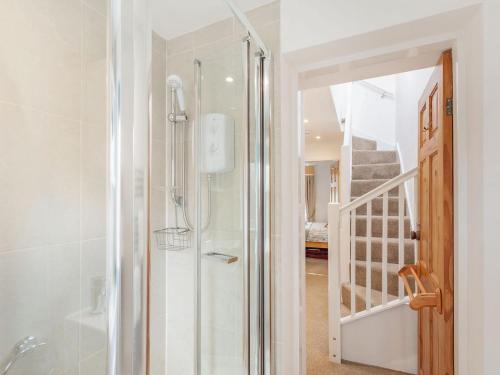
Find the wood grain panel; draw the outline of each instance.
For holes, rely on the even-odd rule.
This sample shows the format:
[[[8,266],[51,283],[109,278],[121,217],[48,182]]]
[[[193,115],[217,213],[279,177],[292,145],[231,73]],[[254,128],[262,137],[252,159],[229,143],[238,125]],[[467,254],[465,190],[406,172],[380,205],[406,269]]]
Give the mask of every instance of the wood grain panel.
[[[419,101],[419,218],[420,232],[418,273],[423,285],[429,290],[441,289],[443,312],[433,307],[425,307],[419,311],[418,335],[419,357],[419,375],[450,375],[454,373],[454,339],[453,335],[454,313],[453,288],[454,284],[453,265],[454,258],[453,229],[453,115],[447,112],[447,103],[453,99],[452,74],[452,51],[446,51],[442,55]]]

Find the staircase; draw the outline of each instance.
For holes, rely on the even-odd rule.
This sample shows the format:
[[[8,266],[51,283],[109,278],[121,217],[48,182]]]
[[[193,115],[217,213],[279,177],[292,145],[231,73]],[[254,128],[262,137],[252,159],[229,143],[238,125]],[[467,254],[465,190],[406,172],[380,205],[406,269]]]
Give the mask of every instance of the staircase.
[[[415,259],[415,248],[414,241],[410,239],[411,224],[405,200],[402,226],[404,234],[399,238],[399,192],[403,191],[395,187],[387,193],[387,238],[383,242],[383,196],[376,197],[371,202],[371,238],[368,242],[367,224],[367,204],[358,207],[355,211],[355,231],[351,237],[356,243],[350,248],[355,250],[355,291],[352,290],[352,274],[351,282],[342,284],[341,289],[342,304],[341,309],[342,316],[347,316],[383,304],[383,287],[386,282],[386,302],[396,300],[401,292],[399,280],[397,273],[402,264],[413,264]],[[377,142],[357,137],[352,137],[352,165],[351,202],[399,175],[401,170],[396,151],[377,150]],[[387,242],[387,262],[383,262],[383,243]],[[400,263],[400,241],[404,242],[403,258]],[[367,254],[367,243],[372,250]],[[371,297],[367,303],[367,294]],[[351,264],[351,275],[354,269]],[[372,271],[369,276],[367,269]],[[356,302],[351,304],[354,297]],[[351,311],[355,305],[355,312]],[[383,274],[387,275],[385,281]],[[369,287],[370,291],[365,290]]]

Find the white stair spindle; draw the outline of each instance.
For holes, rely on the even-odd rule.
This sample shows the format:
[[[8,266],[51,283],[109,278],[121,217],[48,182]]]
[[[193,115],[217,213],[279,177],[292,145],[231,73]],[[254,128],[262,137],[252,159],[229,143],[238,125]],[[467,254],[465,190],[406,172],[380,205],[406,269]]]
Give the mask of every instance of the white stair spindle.
[[[372,201],[367,202],[366,233],[366,299],[365,297],[366,303],[366,308],[367,310],[371,309],[372,304],[371,303],[371,282],[372,266],[371,261],[372,263],[371,257],[372,253],[371,249],[372,239]]]
[[[387,302],[387,297],[388,287],[387,282],[388,278],[387,271],[387,247],[388,243],[387,239],[388,233],[388,192],[383,192],[383,206],[382,229],[382,305],[385,305]]]
[[[410,242],[405,236],[407,208],[405,189],[405,183],[412,181],[418,182],[418,169],[413,169],[390,180],[339,208],[340,222],[337,229],[340,252],[338,262],[341,270],[338,285],[350,286],[350,305],[345,306],[351,310],[348,316],[340,317],[340,325],[372,315],[406,303],[404,284],[398,279],[397,291],[392,292],[393,275],[388,272],[389,244],[397,244],[397,264],[401,269],[406,263],[406,248]],[[374,208],[373,203],[375,199],[382,200],[382,211],[381,216],[377,213],[375,225],[381,225],[381,239],[381,280],[379,281],[377,272],[376,284],[381,283],[381,303],[373,307],[374,298],[373,283],[373,261],[372,250],[374,245],[373,230]],[[366,216],[362,216],[366,221],[366,228],[361,233],[357,233],[357,209],[362,207],[366,205]],[[357,293],[358,265],[363,265],[365,273],[364,286],[366,287],[364,296]],[[365,239],[365,261],[357,263],[357,240]],[[392,192],[397,190],[398,209],[396,214],[389,210],[390,198],[392,202]],[[341,303],[347,304],[348,302],[341,299],[339,286],[338,295],[334,300],[339,312]],[[414,257],[418,257],[418,241],[410,241],[415,247]],[[415,220],[418,223],[418,203],[414,206]],[[389,300],[389,290],[396,295]],[[397,216],[398,224],[393,226],[393,221]],[[389,238],[389,230],[394,236],[394,240]],[[356,304],[365,298],[363,306]],[[396,227],[398,231],[397,237],[395,233]],[[391,281],[391,289],[389,289],[389,281]],[[419,186],[415,186],[416,191]]]
[[[405,263],[405,259],[404,255],[405,251],[404,232],[404,213],[405,209],[404,196],[404,184],[399,185],[398,198],[398,255],[399,269],[401,269]],[[404,298],[404,292],[403,281],[399,276],[398,285],[398,292],[399,298]]]
[[[351,212],[351,315],[354,315],[356,312],[356,209]]]

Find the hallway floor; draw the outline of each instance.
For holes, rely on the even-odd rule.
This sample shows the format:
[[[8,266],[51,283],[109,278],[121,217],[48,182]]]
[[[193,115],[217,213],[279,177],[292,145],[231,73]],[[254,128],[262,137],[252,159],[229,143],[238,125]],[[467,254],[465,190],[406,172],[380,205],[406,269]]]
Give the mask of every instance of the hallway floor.
[[[347,363],[339,365],[329,361],[328,356],[328,267],[327,260],[306,258],[306,278],[307,328],[307,375],[314,375],[395,375],[403,373],[389,370],[354,364]]]

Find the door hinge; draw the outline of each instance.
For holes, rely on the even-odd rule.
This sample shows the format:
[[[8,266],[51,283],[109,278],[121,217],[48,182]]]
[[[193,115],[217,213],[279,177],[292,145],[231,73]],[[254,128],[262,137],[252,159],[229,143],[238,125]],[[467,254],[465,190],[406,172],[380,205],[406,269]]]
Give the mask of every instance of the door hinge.
[[[446,112],[447,116],[452,116],[453,114],[453,98],[447,98],[446,103]]]

